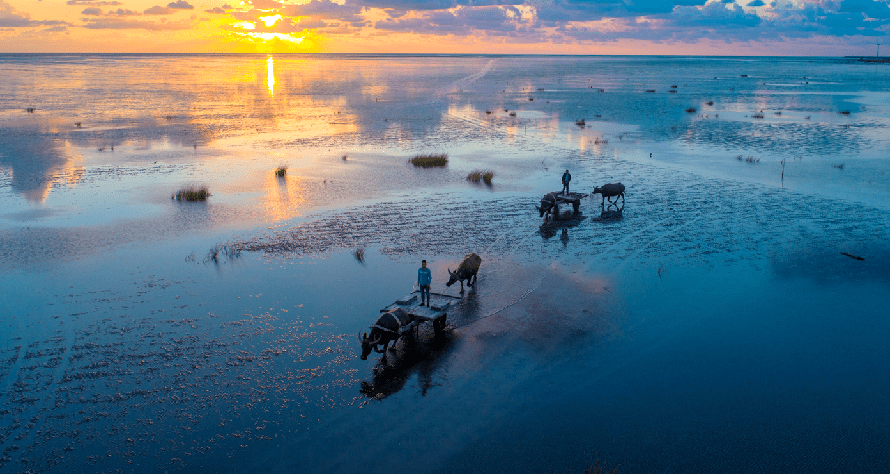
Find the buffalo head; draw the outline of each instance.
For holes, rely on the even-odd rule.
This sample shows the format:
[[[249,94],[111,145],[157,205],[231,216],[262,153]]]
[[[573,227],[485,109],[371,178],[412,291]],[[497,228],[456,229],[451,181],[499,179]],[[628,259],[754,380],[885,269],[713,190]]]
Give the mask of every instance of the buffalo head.
[[[449,279],[446,284],[447,287],[449,287],[453,284],[458,281],[459,277],[457,273],[457,270],[456,272],[452,272],[451,270],[447,268],[447,270],[449,274]]]
[[[556,193],[548,193],[542,197],[540,202],[542,206],[534,206],[539,212],[541,217],[548,213],[556,204],[557,198],[553,195]]]
[[[366,332],[360,339],[362,349],[362,353],[360,357],[363,360],[367,360],[368,356],[371,352],[379,343],[379,339],[375,340],[370,340]]]

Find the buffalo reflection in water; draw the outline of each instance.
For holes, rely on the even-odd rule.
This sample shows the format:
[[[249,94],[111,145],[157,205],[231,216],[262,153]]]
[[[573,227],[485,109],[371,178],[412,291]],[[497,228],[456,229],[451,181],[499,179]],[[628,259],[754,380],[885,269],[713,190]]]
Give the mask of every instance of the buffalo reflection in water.
[[[360,393],[373,400],[381,400],[401,391],[412,374],[417,373],[418,381],[422,396],[426,396],[427,391],[438,384],[434,382],[434,375],[441,368],[446,356],[456,342],[457,336],[447,328],[443,333],[437,336],[423,332],[418,338],[413,338],[412,342],[404,341],[397,350],[394,346],[394,356],[380,361],[374,369],[371,381],[361,381]]]
[[[598,216],[591,219],[597,221],[601,221],[618,220],[622,219],[623,215],[622,214],[624,210],[624,203],[623,201],[620,208],[616,203],[612,203],[605,205],[601,204],[601,214]]]
[[[544,222],[539,228],[538,233],[545,239],[549,239],[556,236],[559,229],[563,233],[567,233],[567,229],[579,226],[583,221],[585,217],[583,213],[579,212],[566,211],[561,213],[558,218]]]

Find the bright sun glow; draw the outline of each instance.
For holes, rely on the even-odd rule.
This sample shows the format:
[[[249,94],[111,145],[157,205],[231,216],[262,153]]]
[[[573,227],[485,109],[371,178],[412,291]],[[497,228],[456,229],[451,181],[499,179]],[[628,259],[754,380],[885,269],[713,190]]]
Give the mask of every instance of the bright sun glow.
[[[273,63],[273,59],[270,55],[267,60],[267,86],[269,91],[269,95],[272,96],[274,95],[274,89],[275,81]]]
[[[274,25],[278,20],[282,18],[281,14],[277,14],[275,15],[260,17],[259,18],[260,20],[264,22],[267,27],[270,27]]]
[[[253,37],[269,41],[275,39],[296,43],[300,43],[305,39],[301,37],[296,38],[286,34],[278,33],[253,33],[246,33]]]

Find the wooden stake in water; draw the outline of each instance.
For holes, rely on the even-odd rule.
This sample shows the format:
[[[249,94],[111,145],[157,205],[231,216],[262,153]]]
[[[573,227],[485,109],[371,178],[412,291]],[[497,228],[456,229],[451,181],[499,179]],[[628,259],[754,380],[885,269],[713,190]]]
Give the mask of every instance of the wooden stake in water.
[[[784,159],[782,160],[781,161],[782,168],[781,173],[781,187],[784,187],[783,181],[784,179],[784,173],[785,163],[785,159]]]

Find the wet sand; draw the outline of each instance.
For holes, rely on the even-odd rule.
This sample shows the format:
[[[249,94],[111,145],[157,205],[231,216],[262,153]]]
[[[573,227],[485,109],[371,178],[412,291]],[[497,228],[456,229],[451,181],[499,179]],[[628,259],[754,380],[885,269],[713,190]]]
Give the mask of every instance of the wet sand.
[[[766,70],[767,60],[643,64],[636,58],[617,62],[610,77],[594,59],[550,58],[532,72],[517,67],[516,58],[434,58],[439,76],[421,59],[275,60],[275,84],[267,83],[267,57],[222,58],[141,58],[140,68],[161,62],[184,74],[192,61],[212,71],[233,69],[229,82],[198,74],[183,83],[218,85],[214,92],[175,81],[154,95],[184,98],[170,115],[138,101],[124,113],[98,104],[76,128],[77,104],[38,107],[37,113],[3,110],[2,127],[25,138],[0,144],[2,299],[0,342],[0,470],[60,472],[235,471],[374,472],[581,472],[596,461],[624,472],[887,472],[887,326],[889,271],[887,67],[793,60]],[[449,315],[450,334],[438,341],[426,330],[415,347],[398,346],[387,369],[375,371],[378,355],[361,362],[355,333],[367,330],[382,308],[410,290],[420,258],[431,263],[435,292],[458,294],[443,283],[469,251],[483,256],[478,284]],[[627,185],[625,208],[601,208],[599,196],[583,200],[580,212],[544,224],[533,207],[568,167],[575,191],[618,180]],[[207,182],[213,195],[207,203],[178,203],[168,198],[180,185]],[[406,162],[412,155],[447,151],[450,165],[443,169],[416,169]],[[464,177],[475,168],[496,171],[493,186],[471,184]],[[59,71],[41,63],[31,65],[39,78]],[[290,167],[283,180],[271,174],[279,163]],[[229,91],[231,103],[211,106]],[[86,76],[100,72],[76,63]]]

